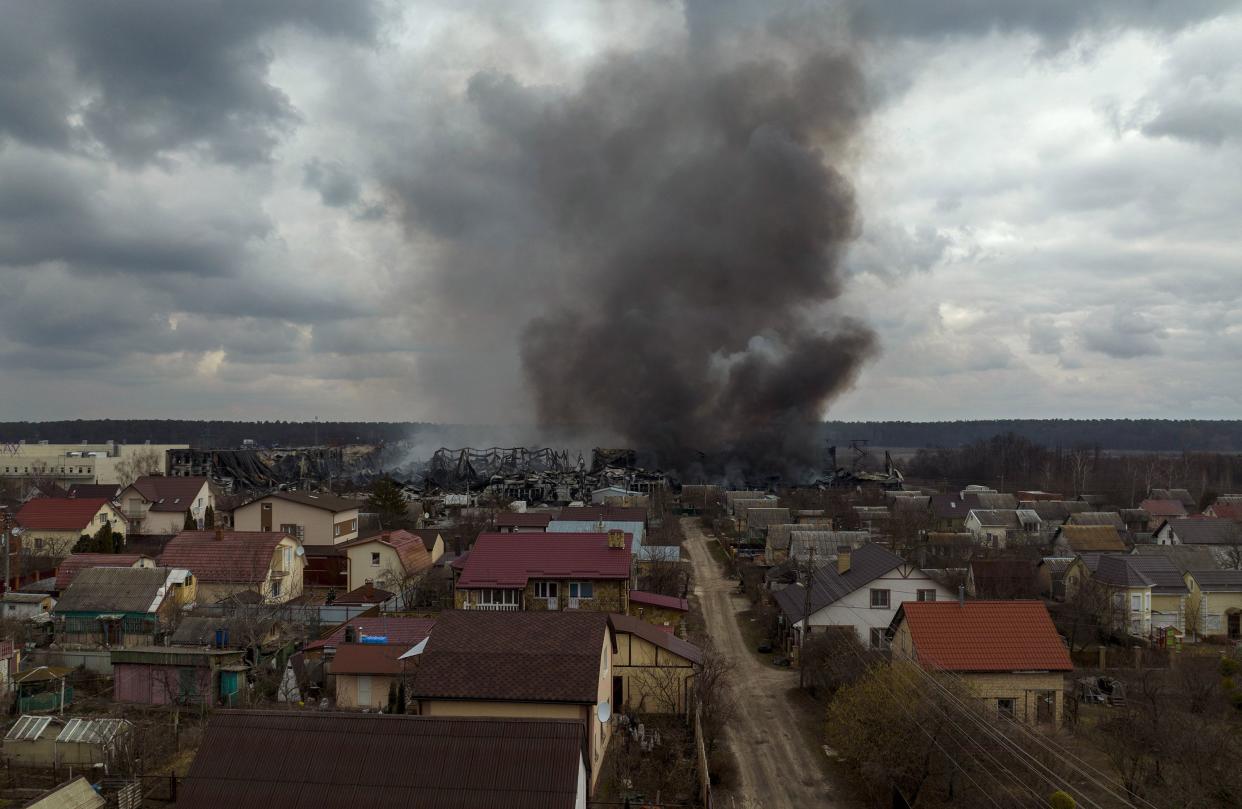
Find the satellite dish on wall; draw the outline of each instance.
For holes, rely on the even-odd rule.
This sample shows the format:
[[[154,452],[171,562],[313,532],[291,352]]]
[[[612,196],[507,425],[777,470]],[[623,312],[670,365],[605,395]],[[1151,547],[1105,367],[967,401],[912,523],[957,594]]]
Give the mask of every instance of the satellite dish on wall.
[[[597,717],[601,723],[607,723],[611,717],[612,711],[609,701],[607,699],[600,701],[597,705]]]
[[[304,556],[305,552],[304,548],[300,545],[295,548],[295,555],[300,556]]]

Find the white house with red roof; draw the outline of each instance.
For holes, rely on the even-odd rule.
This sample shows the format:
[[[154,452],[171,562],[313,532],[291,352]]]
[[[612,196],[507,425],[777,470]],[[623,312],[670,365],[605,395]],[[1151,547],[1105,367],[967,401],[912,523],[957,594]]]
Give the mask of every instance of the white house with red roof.
[[[210,480],[205,477],[167,477],[160,475],[148,475],[140,477],[122,491],[117,498],[125,515],[135,533],[169,535],[184,529],[187,512],[196,521],[203,519],[207,508],[215,509],[215,499]]]
[[[34,554],[60,557],[67,556],[82,535],[93,535],[105,524],[111,524],[113,533],[124,537],[128,529],[127,521],[108,498],[35,498],[24,504],[14,517],[16,525],[20,530],[19,539],[23,548]]]
[[[460,564],[454,564],[454,602],[458,609],[489,610],[584,610],[627,613],[629,604],[629,585],[633,570],[633,536],[616,529],[608,532],[574,533],[485,533],[480,535],[469,553]]]
[[[1000,718],[1057,728],[1063,716],[1064,679],[1074,669],[1067,649],[1042,602],[1015,600],[953,600],[902,603],[890,625],[893,662],[911,661],[933,676],[951,678],[975,694],[987,711]]]

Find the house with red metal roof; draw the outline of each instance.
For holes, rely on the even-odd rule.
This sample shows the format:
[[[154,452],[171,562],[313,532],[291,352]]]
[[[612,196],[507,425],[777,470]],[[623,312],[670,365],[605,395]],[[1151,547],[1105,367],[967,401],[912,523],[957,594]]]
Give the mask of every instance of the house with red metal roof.
[[[93,535],[106,524],[110,524],[114,535],[124,536],[130,528],[122,514],[108,498],[59,498],[35,498],[25,503],[14,516],[15,523],[21,530],[21,547],[33,554],[57,557],[67,556],[82,535]]]
[[[520,533],[545,532],[554,515],[548,512],[513,512],[505,511],[497,514],[494,520],[495,531],[505,533]]]
[[[454,602],[457,609],[518,611],[523,610],[585,610],[626,613],[629,607],[630,580],[633,574],[633,536],[618,530],[597,533],[485,533],[480,535],[462,564],[455,567]]]
[[[1063,713],[1064,677],[1074,669],[1065,645],[1042,601],[1003,600],[907,601],[900,606],[890,625],[892,660],[913,662],[934,675],[952,678],[974,693],[987,711],[1001,717],[1030,724],[1059,727]]]
[[[405,592],[413,580],[432,567],[433,561],[422,537],[405,530],[390,530],[344,543],[338,547],[345,550],[348,561],[348,585],[351,592],[369,583],[400,593]]]
[[[215,508],[215,497],[212,485],[207,477],[168,477],[160,475],[145,475],[137,479],[117,496],[124,514],[135,533],[171,535],[184,529],[187,512],[194,521],[204,519],[207,507]]]
[[[187,569],[197,578],[199,599],[207,604],[250,592],[258,594],[267,603],[285,603],[301,594],[303,587],[304,551],[296,538],[281,532],[227,531],[217,527],[212,530],[179,532],[165,547],[159,558],[159,565]]]
[[[637,590],[631,590],[629,594],[629,615],[639,618],[670,631],[676,631],[681,625],[689,609],[688,600],[684,598]]]

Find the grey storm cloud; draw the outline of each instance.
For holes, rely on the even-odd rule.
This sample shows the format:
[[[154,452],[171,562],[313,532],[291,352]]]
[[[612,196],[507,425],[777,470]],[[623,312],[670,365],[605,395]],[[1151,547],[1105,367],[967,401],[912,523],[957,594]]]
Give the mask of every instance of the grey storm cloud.
[[[315,157],[306,163],[304,170],[304,182],[307,187],[318,192],[324,205],[331,207],[346,207],[357,203],[361,194],[361,184],[355,175],[346,169],[344,165],[336,161],[325,161]]]
[[[0,7],[0,62],[5,78],[0,84],[0,132],[35,145],[65,148],[75,143],[87,148],[97,143],[121,163],[142,163],[181,148],[201,148],[217,161],[245,164],[267,159],[283,130],[298,118],[284,93],[268,82],[272,51],[261,43],[265,35],[290,26],[329,36],[368,40],[378,24],[370,3],[339,3],[332,0],[275,0],[256,3],[236,0],[207,3],[170,3],[154,0],[78,3],[55,0],[35,3],[7,0]]]
[[[1160,325],[1141,313],[1115,308],[1109,316],[1098,314],[1091,317],[1080,331],[1083,344],[1087,349],[1118,360],[1124,360],[1161,354],[1163,350],[1161,342],[1168,335]]]

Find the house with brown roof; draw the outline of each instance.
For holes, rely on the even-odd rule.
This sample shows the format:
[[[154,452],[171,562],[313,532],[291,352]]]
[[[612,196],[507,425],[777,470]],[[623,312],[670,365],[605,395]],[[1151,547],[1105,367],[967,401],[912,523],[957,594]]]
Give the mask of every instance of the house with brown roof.
[[[1232,520],[1237,523],[1242,523],[1242,502],[1234,501],[1223,501],[1218,500],[1203,512],[1207,516]]]
[[[124,515],[135,533],[152,534],[174,534],[184,529],[187,512],[195,522],[204,519],[207,507],[215,508],[215,493],[208,477],[168,477],[160,475],[145,475],[123,490],[117,497]]]
[[[142,554],[76,553],[68,556],[58,564],[54,587],[59,593],[67,589],[79,573],[83,570],[95,567],[120,567],[153,568],[157,566],[156,558]]]
[[[604,753],[610,739],[613,690],[612,659],[617,650],[613,628],[607,614],[598,612],[498,612],[449,610],[440,615],[414,670],[408,690],[419,714],[436,717],[462,716],[576,720],[586,732],[590,792],[594,791]]]
[[[191,571],[198,580],[200,601],[212,603],[249,592],[268,603],[284,603],[300,595],[303,589],[304,554],[300,544],[294,537],[282,532],[230,531],[218,528],[211,530],[179,532],[165,547],[158,560],[162,566],[183,568]]]
[[[1039,591],[1037,561],[1028,559],[999,558],[995,559],[975,558],[970,562],[966,588],[966,592],[973,598],[996,599],[1028,599],[1038,597]]]
[[[369,582],[377,586],[403,594],[419,576],[432,567],[433,562],[422,537],[406,530],[392,530],[353,540],[340,546],[346,551],[348,562],[348,585],[350,590],[356,590]]]
[[[20,547],[31,554],[55,557],[67,557],[82,535],[93,535],[106,524],[110,524],[114,535],[119,535],[121,543],[130,526],[119,511],[108,498],[40,498],[28,500],[14,515],[14,521],[21,530]]]
[[[1112,525],[1067,525],[1060,526],[1053,535],[1052,550],[1054,555],[1070,557],[1086,553],[1124,553],[1127,547],[1119,531]]]
[[[494,519],[495,531],[503,533],[538,533],[546,531],[549,522],[556,516],[549,512],[519,512],[505,511],[497,514]]]
[[[580,809],[586,806],[588,783],[582,726],[576,720],[443,717],[286,711],[222,711],[212,715],[189,771],[178,787],[178,809],[258,809],[262,807],[319,807],[323,809],[476,809]]]
[[[609,616],[616,636],[616,652],[613,657],[613,686],[612,706],[618,711],[646,713],[684,713],[691,703],[690,694],[696,673],[703,660],[702,652],[695,646],[677,637],[673,633],[639,618],[615,614]]]
[[[58,645],[69,647],[125,647],[154,645],[173,622],[182,607],[194,601],[196,584],[193,576],[186,570],[168,568],[94,567],[80,571],[69,586],[60,596],[52,612]]]
[[[317,547],[338,545],[358,538],[360,501],[336,496],[330,493],[277,491],[252,500],[233,510],[233,527],[241,531],[271,532],[277,531],[291,535],[306,546]]]
[[[629,594],[629,615],[642,619],[652,624],[663,627],[669,631],[677,631],[682,627],[685,617],[689,610],[689,605],[686,598],[636,590],[631,590]]]
[[[1153,523],[1158,523],[1164,520],[1174,519],[1184,517],[1189,513],[1187,509],[1180,500],[1172,499],[1158,499],[1150,498],[1145,500],[1140,504],[1140,508],[1148,513]]]
[[[469,554],[455,570],[454,602],[457,609],[472,610],[542,611],[547,610],[587,610],[624,613],[628,611],[630,583],[633,573],[632,536],[615,529],[606,533],[540,533],[516,534],[484,533],[479,536]]]
[[[1063,714],[1064,676],[1073,670],[1069,654],[1042,601],[953,601],[939,602],[907,602],[899,608],[890,626],[893,661],[908,661],[925,669],[931,676],[944,676],[962,684],[995,716],[1034,725],[1059,727]]]

